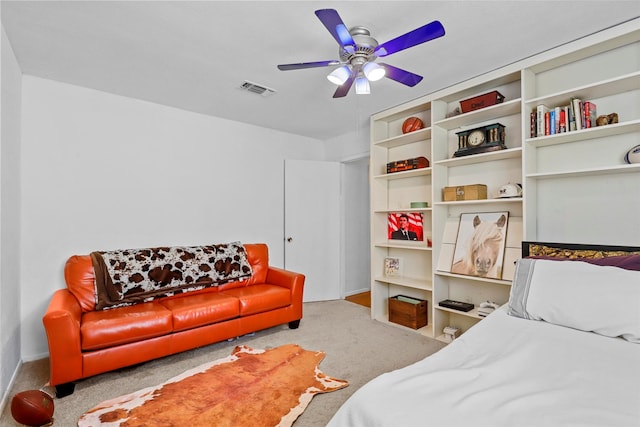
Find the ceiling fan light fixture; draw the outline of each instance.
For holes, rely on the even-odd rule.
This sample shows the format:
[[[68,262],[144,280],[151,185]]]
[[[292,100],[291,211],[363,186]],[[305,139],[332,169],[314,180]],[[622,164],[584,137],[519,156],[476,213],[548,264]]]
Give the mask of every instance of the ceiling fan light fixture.
[[[386,71],[383,67],[376,63],[372,62],[366,62],[363,67],[363,71],[366,77],[370,81],[377,81],[381,79],[386,75]]]
[[[370,94],[370,86],[369,82],[365,76],[360,76],[355,79],[355,90],[356,94]]]
[[[351,67],[347,65],[343,65],[330,73],[327,78],[330,82],[339,86],[343,85],[348,79],[351,75]]]

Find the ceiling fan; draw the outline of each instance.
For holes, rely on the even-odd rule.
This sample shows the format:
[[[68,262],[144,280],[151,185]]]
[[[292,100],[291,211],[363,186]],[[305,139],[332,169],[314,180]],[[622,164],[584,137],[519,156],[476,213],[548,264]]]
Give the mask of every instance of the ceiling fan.
[[[339,86],[332,98],[338,98],[346,96],[354,82],[356,94],[370,94],[370,82],[386,77],[410,87],[416,86],[424,77],[384,63],[377,63],[376,58],[384,57],[445,35],[445,30],[441,23],[437,20],[416,29],[379,45],[366,27],[358,26],[347,29],[337,11],[333,9],[322,9],[314,11],[316,15],[339,44],[339,60],[331,60],[277,65],[279,69],[283,71],[339,65],[326,77],[333,83]]]

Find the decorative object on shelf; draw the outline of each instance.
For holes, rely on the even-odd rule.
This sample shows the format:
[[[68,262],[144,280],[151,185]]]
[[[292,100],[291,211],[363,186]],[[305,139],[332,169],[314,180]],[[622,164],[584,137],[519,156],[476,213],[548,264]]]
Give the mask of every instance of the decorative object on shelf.
[[[453,157],[459,157],[469,155],[506,149],[505,140],[505,126],[499,123],[496,123],[473,129],[457,132],[458,138],[458,150],[454,153]]]
[[[487,186],[483,184],[471,184],[473,185],[453,186],[443,187],[443,201],[453,201],[476,200],[480,200],[487,199]]]
[[[400,213],[392,213],[388,214],[388,238],[394,240],[400,240],[423,241],[423,214],[419,212],[402,212]]]
[[[386,257],[384,260],[384,275],[388,277],[392,277],[401,276],[402,274],[401,267],[402,269],[402,262],[400,258],[394,257]]]
[[[438,305],[442,307],[448,308],[460,311],[467,312],[471,311],[475,306],[471,303],[464,302],[448,299],[439,302]]]
[[[402,133],[404,134],[419,130],[424,128],[424,124],[422,120],[417,117],[409,117],[403,122],[402,129]]]
[[[487,301],[482,303],[481,303],[478,309],[478,315],[481,317],[485,317],[500,307],[497,303],[491,301]]]
[[[444,337],[444,341],[448,343],[450,343],[455,340],[459,335],[460,337],[460,329],[456,327],[452,326],[446,326],[443,330]]]
[[[427,242],[427,246],[430,247],[432,247],[432,231],[430,230],[426,230],[425,233],[425,238]]]
[[[518,183],[513,184],[512,182],[507,184],[503,185],[499,188],[497,198],[509,198],[522,197],[523,192],[522,185]]]
[[[502,270],[506,241],[505,237],[508,223],[509,211],[502,212],[480,213],[465,213],[461,214],[451,271],[452,273],[498,279],[502,278]]]
[[[599,126],[603,126],[605,125],[618,123],[619,120],[618,115],[616,112],[610,114],[598,116],[596,120],[596,125]]]
[[[413,209],[423,208],[427,208],[429,205],[429,203],[427,202],[421,202],[415,201],[417,202],[410,202],[410,207]]]
[[[504,101],[505,97],[497,91],[494,91],[487,93],[470,98],[460,101],[462,113],[465,113],[480,109],[494,105],[502,103]]]
[[[402,295],[397,295],[388,299],[389,321],[395,323],[415,329],[418,329],[427,325],[428,323],[428,312],[427,314],[428,301]]]
[[[387,173],[391,173],[409,170],[424,168],[429,167],[429,160],[423,156],[418,157],[404,160],[400,160],[387,163]]]
[[[447,118],[454,117],[461,114],[461,112],[460,107],[455,107],[452,111],[448,112],[445,116]]]
[[[626,153],[624,158],[625,162],[629,164],[633,164],[640,163],[640,145],[637,145],[632,148]]]

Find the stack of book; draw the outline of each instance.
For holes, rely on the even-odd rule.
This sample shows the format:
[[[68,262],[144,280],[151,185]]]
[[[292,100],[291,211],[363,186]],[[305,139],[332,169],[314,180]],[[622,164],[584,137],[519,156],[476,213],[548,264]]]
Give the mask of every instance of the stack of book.
[[[543,104],[538,105],[531,113],[531,124],[530,136],[531,138],[551,135],[590,128],[596,126],[596,119],[597,115],[595,102],[587,101],[583,101],[578,98],[571,98],[568,105],[560,106],[556,106],[551,108]]]

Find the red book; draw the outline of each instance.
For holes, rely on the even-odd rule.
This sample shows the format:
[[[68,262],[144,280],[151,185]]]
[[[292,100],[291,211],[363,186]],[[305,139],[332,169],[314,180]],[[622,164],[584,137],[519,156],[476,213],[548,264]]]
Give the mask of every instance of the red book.
[[[592,102],[586,101],[583,103],[584,107],[584,116],[585,120],[584,122],[586,128],[595,127],[596,125],[596,105]]]
[[[566,115],[564,110],[561,110],[560,112],[559,127],[559,133],[563,133],[566,132]]]
[[[550,119],[550,114],[551,113],[547,112],[545,114],[545,135],[550,135],[550,124],[551,126]]]

